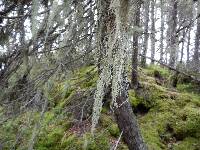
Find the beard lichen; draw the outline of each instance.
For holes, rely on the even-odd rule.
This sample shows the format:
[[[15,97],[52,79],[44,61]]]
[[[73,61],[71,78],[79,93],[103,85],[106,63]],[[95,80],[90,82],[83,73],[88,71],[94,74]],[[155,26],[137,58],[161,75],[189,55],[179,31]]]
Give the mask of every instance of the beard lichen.
[[[127,80],[123,78],[126,76],[128,52],[128,45],[127,22],[128,6],[129,0],[113,0],[110,5],[110,11],[113,12],[115,20],[114,19],[114,24],[112,28],[107,34],[108,37],[107,40],[100,44],[104,44],[105,45],[101,47],[106,47],[105,53],[102,66],[102,70],[99,76],[99,79],[97,83],[97,87],[94,98],[95,100],[93,109],[92,124],[92,130],[91,128],[92,133],[93,133],[98,122],[100,115],[103,103],[102,104],[102,100],[105,94],[105,88],[106,90],[111,83],[112,96],[112,100],[111,107],[113,111],[117,108],[120,104],[117,103],[116,99],[121,93],[124,87],[124,82],[127,82]]]

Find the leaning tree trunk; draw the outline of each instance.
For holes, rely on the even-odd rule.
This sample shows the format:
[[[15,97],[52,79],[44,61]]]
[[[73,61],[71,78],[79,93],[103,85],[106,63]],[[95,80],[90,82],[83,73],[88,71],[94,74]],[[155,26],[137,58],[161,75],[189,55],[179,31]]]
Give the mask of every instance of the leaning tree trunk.
[[[116,120],[118,125],[120,129],[123,133],[124,140],[127,144],[130,150],[143,150],[147,149],[146,146],[143,141],[139,128],[137,124],[137,121],[129,102],[128,97],[128,86],[127,73],[125,68],[122,74],[122,76],[121,87],[117,97],[116,98],[117,106],[114,106],[114,111]],[[121,22],[120,29],[122,33],[121,41],[126,41],[127,36],[128,21],[127,23],[128,15],[127,17],[128,11],[129,1],[127,0],[120,0],[120,10],[118,16],[119,17]],[[118,47],[118,50],[123,50],[124,45],[122,45]],[[139,1],[135,1],[135,6],[138,2]],[[115,23],[117,23],[117,15]],[[124,43],[122,42],[122,44],[126,44]],[[138,9],[137,6],[136,9]],[[117,29],[116,32],[118,32]],[[125,34],[124,36],[122,35]]]
[[[148,47],[148,41],[149,35],[148,31],[149,27],[148,29],[149,21],[149,10],[150,2],[151,1],[147,0],[144,2],[144,12],[145,10],[144,15],[144,37],[143,48],[142,55],[146,56],[147,51]],[[146,57],[141,57],[141,66],[144,67],[145,67],[146,63]]]
[[[123,90],[122,90],[120,95],[117,97],[116,102],[118,103],[119,107],[115,109],[115,116],[118,125],[121,131],[123,131],[124,139],[124,140],[128,146],[129,149],[132,150],[147,150],[147,148],[143,141],[143,140],[140,133],[139,127],[137,124],[136,116],[134,114],[130,105],[129,101],[127,100],[128,96],[128,89],[127,82],[128,81],[124,80],[123,85]],[[124,79],[126,79],[126,76],[124,76]]]
[[[132,69],[131,82],[131,86],[135,88],[136,90],[137,88],[139,83],[138,79],[138,75],[137,71],[139,70],[137,70],[138,64],[138,57],[139,41],[139,31],[136,30],[133,35],[133,46],[132,61]],[[140,11],[141,3],[143,2],[139,1],[137,4],[136,8],[137,8],[136,12],[134,12],[134,26],[137,30],[139,28],[140,24]]]

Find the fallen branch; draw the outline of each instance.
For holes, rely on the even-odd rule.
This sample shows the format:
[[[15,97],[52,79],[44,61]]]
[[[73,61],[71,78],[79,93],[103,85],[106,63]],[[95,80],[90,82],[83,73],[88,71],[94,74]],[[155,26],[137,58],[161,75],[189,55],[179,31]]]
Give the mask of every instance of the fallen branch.
[[[200,84],[200,79],[199,79],[194,76],[190,75],[175,68],[166,64],[154,59],[153,59],[150,57],[140,54],[139,55],[139,56],[144,57],[158,63],[163,66],[171,70],[183,75],[190,78],[190,79],[195,81]]]

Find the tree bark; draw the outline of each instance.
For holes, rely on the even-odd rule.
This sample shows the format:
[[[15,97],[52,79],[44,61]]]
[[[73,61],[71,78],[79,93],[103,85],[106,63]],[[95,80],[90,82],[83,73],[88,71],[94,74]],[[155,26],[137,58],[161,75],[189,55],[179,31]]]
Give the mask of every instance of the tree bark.
[[[187,69],[189,67],[190,55],[190,41],[191,37],[190,34],[191,30],[189,28],[187,39],[187,59],[186,64],[187,62]]]
[[[170,31],[170,47],[169,45],[170,51],[170,56],[169,65],[173,67],[174,67],[176,62],[177,56],[177,36],[176,32],[177,24],[177,10],[178,4],[177,0],[171,0],[171,6],[172,4],[171,13],[171,17],[169,21],[170,21],[170,27],[169,25]]]
[[[182,42],[181,53],[180,62],[182,65],[183,60],[184,50],[185,39],[186,31],[185,30],[181,31],[183,32],[182,35]]]
[[[122,87],[118,93],[116,97],[117,106],[113,106],[114,110],[115,117],[120,130],[123,132],[124,141],[128,146],[130,150],[147,150],[146,146],[143,141],[137,122],[136,118],[133,112],[129,102],[128,99],[128,85],[126,73],[125,69],[124,69],[121,81],[120,82]],[[116,20],[116,15],[113,10],[112,12],[110,9],[111,0],[100,0],[99,2],[104,9],[102,9],[102,20],[100,23],[100,34],[99,38],[100,40],[99,45],[106,49],[111,47],[106,47],[111,43],[109,43],[107,35],[109,35],[114,38],[117,42],[119,37],[112,36],[116,34],[115,33],[117,29],[116,28],[117,26],[116,21],[120,21],[120,32],[121,30],[123,36],[119,38],[123,38],[122,41],[124,41],[126,37],[127,32],[127,28],[128,22],[127,24],[128,5],[130,1],[128,0],[120,0],[119,8],[120,10],[118,13],[119,20]],[[115,43],[116,47],[115,46],[112,52],[113,58],[114,56],[116,51],[122,50],[121,44]],[[137,3],[135,0],[135,4]]]
[[[122,93],[117,97],[116,101],[117,101],[119,107],[115,109],[114,114],[115,112],[115,116],[118,126],[123,133],[123,136],[124,140],[128,146],[129,150],[147,150],[147,149],[146,145],[145,145],[140,132],[136,117],[133,112],[129,102],[128,99],[128,89],[127,82],[128,81],[124,80],[123,85],[124,89],[120,92]],[[125,77],[124,77],[125,79],[127,78]]]
[[[164,20],[165,22],[164,13],[164,2],[163,1],[165,0],[160,0],[161,14],[161,24],[160,39],[160,62],[164,62]]]
[[[148,31],[149,27],[148,28],[149,22],[149,10],[150,2],[151,1],[147,0],[144,2],[144,12],[145,10],[144,14],[144,18],[145,16],[144,21],[144,39],[143,48],[142,55],[146,56],[147,51],[148,47],[148,41],[149,35]],[[145,67],[146,63],[146,57],[141,57],[141,66],[144,67]]]
[[[199,67],[200,69],[200,52],[199,50],[200,46],[199,48],[200,44],[200,18],[198,18],[197,21],[197,27],[195,41],[195,46],[193,58],[193,65],[194,63],[193,68],[194,66],[193,70],[197,72],[200,70]],[[197,14],[200,14],[200,3],[198,0],[197,4],[198,2]]]
[[[151,64],[154,64],[154,61],[153,60],[155,56],[155,49],[156,37],[155,32],[156,34],[155,23],[155,6],[156,0],[151,0],[151,37],[150,35],[151,39],[151,55],[152,61],[151,59]]]
[[[132,71],[131,82],[131,86],[135,88],[135,89],[137,88],[139,83],[138,78],[137,68],[138,66],[138,57],[139,41],[139,32],[137,31],[135,31],[133,35],[133,46],[132,61]],[[136,12],[134,14],[134,27],[139,28],[140,24],[140,12],[141,2],[139,2],[138,1],[137,6],[138,4]]]
[[[97,32],[97,38],[98,60],[98,65],[97,63],[98,69],[98,73],[100,74],[102,69],[101,65],[101,61],[102,61],[106,53],[106,49],[108,48],[106,44],[103,44],[108,41],[107,31],[111,28],[111,24],[115,23],[113,21],[108,19],[112,16],[113,18],[113,14],[112,14],[109,9],[111,1],[109,0],[99,0],[97,6],[98,4],[98,11],[99,13],[97,27],[98,25]]]

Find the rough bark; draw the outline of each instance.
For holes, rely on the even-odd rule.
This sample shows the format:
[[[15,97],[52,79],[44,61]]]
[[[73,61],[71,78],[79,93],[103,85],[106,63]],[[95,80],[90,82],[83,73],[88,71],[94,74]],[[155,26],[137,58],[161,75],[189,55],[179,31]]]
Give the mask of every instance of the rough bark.
[[[99,75],[102,69],[101,65],[101,61],[102,61],[105,55],[106,51],[107,47],[108,48],[106,44],[103,44],[108,41],[107,31],[108,33],[108,31],[114,23],[113,20],[114,18],[113,13],[110,12],[110,5],[111,1],[109,0],[99,0],[97,6],[98,4],[98,10],[99,14],[98,19],[97,39],[98,51],[98,69]]]
[[[149,22],[149,10],[150,2],[151,1],[147,0],[144,2],[144,12],[145,10],[144,15],[144,37],[143,48],[142,55],[145,55],[146,56],[147,51],[148,47],[148,40],[149,36],[148,32],[149,26],[148,28]],[[145,67],[146,63],[146,57],[142,57],[141,58],[141,66],[144,67]]]
[[[133,46],[132,61],[132,69],[131,82],[131,86],[135,88],[137,88],[139,83],[138,80],[138,75],[137,71],[138,63],[138,57],[139,41],[139,32],[137,31],[135,31],[133,35]],[[140,12],[141,2],[138,2],[137,10],[136,11],[134,14],[134,27],[139,28],[140,24]]]
[[[174,67],[176,62],[177,56],[177,36],[176,32],[177,24],[177,10],[178,4],[177,0],[171,0],[171,6],[172,4],[171,13],[171,17],[169,21],[170,21],[169,25],[170,23],[169,29],[170,27],[170,46],[169,44],[170,56],[169,65],[173,67]]]
[[[199,51],[200,45],[200,18],[198,18],[197,21],[197,28],[195,40],[195,46],[193,58],[194,67],[194,71],[196,71],[196,72],[200,70],[199,68],[200,66],[200,49]],[[198,0],[197,12],[199,15],[200,11],[200,3]]]
[[[128,99],[128,87],[126,81],[124,81],[123,90],[121,91],[121,95],[118,96],[116,100],[119,106],[115,111],[115,117],[118,125],[121,131],[123,131],[123,136],[124,140],[127,144],[129,149],[132,150],[147,150],[147,148],[141,136],[140,129],[139,131],[139,126],[137,125],[137,121],[136,117],[133,112],[129,102]],[[125,76],[124,78],[126,78]]]
[[[132,109],[128,100],[128,84],[127,75],[126,71],[124,71],[122,81],[122,87],[120,90],[119,94],[116,98],[116,103],[117,101],[118,107],[114,110],[116,120],[118,125],[120,129],[123,133],[123,137],[130,150],[147,150],[146,145],[145,145],[140,132],[139,127],[137,124],[137,121]],[[124,31],[127,35],[127,23],[128,5],[129,1],[127,0],[121,0],[120,3],[121,7],[120,9],[121,15],[120,15],[122,23],[121,30],[126,30]]]
[[[151,0],[151,37],[150,35],[151,41],[151,57],[152,59],[151,64],[154,64],[154,61],[153,60],[155,56],[155,49],[156,37],[155,32],[156,34],[155,23],[155,6],[156,0]]]
[[[116,98],[117,106],[114,106],[114,112],[116,120],[120,130],[123,132],[124,141],[128,146],[130,150],[146,150],[146,146],[143,141],[140,132],[139,127],[138,127],[136,118],[131,108],[130,104],[128,100],[128,84],[127,80],[126,71],[124,70],[123,74],[123,78],[121,79],[122,87],[124,88],[120,88],[120,90]],[[111,0],[100,0],[100,3],[104,5],[103,8],[109,8],[109,9],[102,9],[104,10],[102,16],[104,21],[99,22],[103,25],[101,25],[100,36],[99,35],[100,40],[99,44],[104,44],[99,46],[101,46],[106,49],[108,44],[107,35],[113,36],[117,29],[116,28],[116,17],[112,10],[111,12],[110,9],[109,5],[110,7]],[[120,0],[120,9],[119,13],[121,26],[120,24],[120,31],[122,31],[124,35],[125,34],[127,33],[127,20],[128,8],[129,0]],[[116,44],[118,46],[112,51],[119,50],[121,49],[120,45]],[[120,37],[123,38],[125,37]]]
[[[184,50],[185,38],[186,32],[187,31],[183,30],[182,37],[182,44],[181,51],[180,62],[182,65],[183,60]]]
[[[160,5],[161,9],[161,23],[160,38],[160,61],[163,62],[164,60],[164,20],[165,22],[164,13],[164,0],[160,0],[161,5],[160,3],[161,7]]]
[[[190,55],[190,41],[191,37],[190,34],[191,30],[189,28],[187,39],[187,62],[186,60],[187,64],[187,69],[189,67]]]

